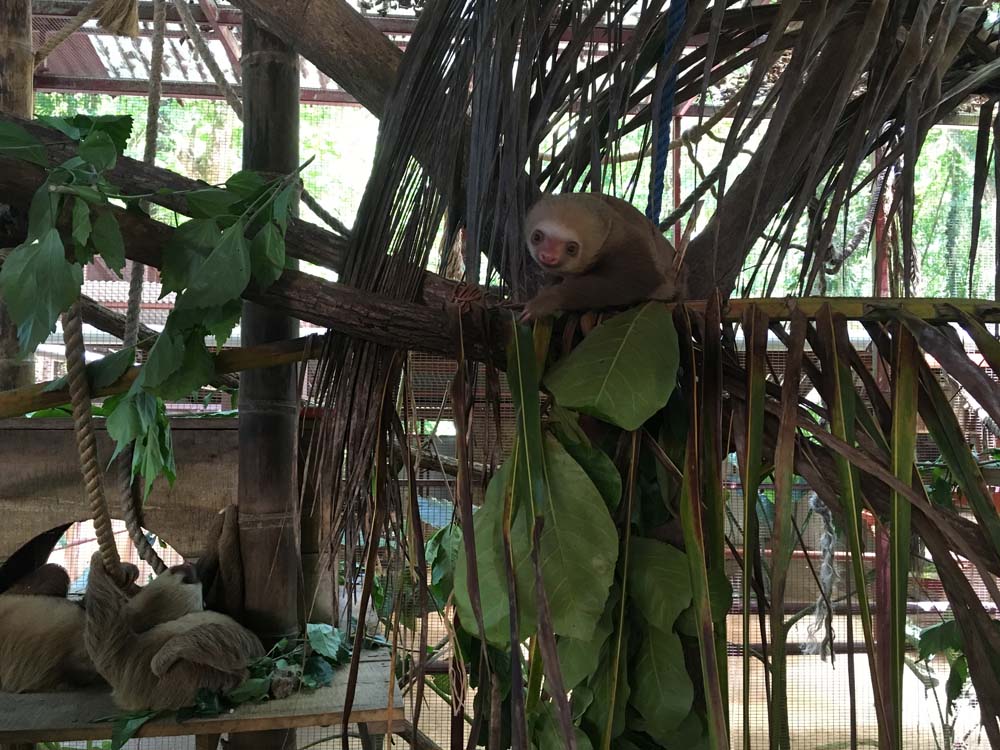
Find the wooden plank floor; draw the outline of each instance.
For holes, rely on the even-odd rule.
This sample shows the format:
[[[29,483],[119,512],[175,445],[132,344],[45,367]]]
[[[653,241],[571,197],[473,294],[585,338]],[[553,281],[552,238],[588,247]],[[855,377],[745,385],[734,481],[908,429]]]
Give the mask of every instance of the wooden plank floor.
[[[113,721],[100,721],[119,714],[108,692],[91,691],[36,694],[18,694],[0,693],[0,743],[17,743],[106,739],[112,736]],[[170,718],[148,722],[137,732],[137,737],[176,736],[337,725],[342,721],[349,667],[339,668],[330,687],[299,693],[284,699],[242,706],[232,712],[217,717],[193,719],[182,723]],[[389,706],[389,695],[391,670],[388,649],[362,653],[354,702],[350,717],[350,723],[377,723],[383,726],[404,718],[402,697],[397,686],[393,685],[393,702]]]

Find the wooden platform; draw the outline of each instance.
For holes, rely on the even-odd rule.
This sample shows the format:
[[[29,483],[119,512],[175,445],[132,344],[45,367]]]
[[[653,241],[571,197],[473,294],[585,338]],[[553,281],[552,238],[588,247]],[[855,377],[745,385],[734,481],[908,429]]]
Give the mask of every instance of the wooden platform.
[[[107,739],[112,736],[113,721],[100,721],[122,713],[113,705],[109,692],[67,692],[39,694],[18,694],[0,693],[0,743],[28,743]],[[232,712],[215,717],[194,719],[181,723],[171,718],[151,721],[138,730],[137,737],[200,735],[217,735],[221,733],[336,725],[342,722],[349,668],[345,666],[337,671],[331,686],[312,691],[304,691],[288,698],[240,707]],[[403,700],[398,687],[393,685],[393,701],[389,704],[391,666],[388,649],[362,653],[350,722],[377,725],[379,733],[399,730],[404,718]]]

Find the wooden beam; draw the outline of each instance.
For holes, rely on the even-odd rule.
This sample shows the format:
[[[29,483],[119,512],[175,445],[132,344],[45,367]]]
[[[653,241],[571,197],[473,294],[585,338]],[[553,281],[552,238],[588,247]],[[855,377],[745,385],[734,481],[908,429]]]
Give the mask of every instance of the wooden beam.
[[[237,348],[222,351],[214,356],[217,374],[232,373],[254,368],[270,367],[302,361],[308,356],[317,356],[321,348],[315,335],[296,339],[251,347]],[[45,391],[52,385],[51,381],[31,385],[8,391],[0,391],[0,419],[16,417],[35,411],[69,404],[70,398],[68,388]],[[130,388],[142,368],[137,366],[126,371],[115,383],[94,391],[93,398],[99,398],[125,392]]]
[[[96,78],[83,76],[53,74],[40,72],[35,75],[35,90],[41,91],[75,93],[95,93],[116,96],[124,95],[147,96],[149,88],[149,79]],[[163,81],[163,94],[164,98],[222,100],[224,96],[214,83],[206,83],[175,81]],[[344,106],[360,106],[354,97],[341,89],[326,89],[306,88],[300,90],[300,99],[302,103]],[[235,85],[234,90],[242,97],[242,86]]]
[[[32,77],[34,66],[31,31],[32,17],[30,0],[6,0],[0,4],[0,111],[23,117],[30,117],[33,109]],[[16,326],[10,318],[1,299],[0,301],[0,389],[12,388],[34,381],[33,359],[21,359]],[[0,203],[0,211],[5,208]]]
[[[357,98],[360,103],[378,117],[382,116],[395,81],[396,73],[402,54],[398,47],[344,0],[233,0],[236,5],[276,36],[292,46],[320,70]]]
[[[150,720],[136,732],[136,737],[165,737],[203,735],[271,729],[338,725],[342,722],[347,672],[345,667],[335,672],[333,684],[327,687],[297,693],[287,698],[244,705],[215,717],[196,717],[180,722],[173,716]],[[120,714],[107,691],[79,691],[43,694],[5,695],[0,707],[0,743],[109,739],[116,724],[103,718]],[[400,689],[392,689],[393,699],[389,702],[390,684],[393,672],[387,649],[362,653],[355,707],[350,716],[351,722],[381,723],[395,730],[395,722],[404,718],[405,713]]]

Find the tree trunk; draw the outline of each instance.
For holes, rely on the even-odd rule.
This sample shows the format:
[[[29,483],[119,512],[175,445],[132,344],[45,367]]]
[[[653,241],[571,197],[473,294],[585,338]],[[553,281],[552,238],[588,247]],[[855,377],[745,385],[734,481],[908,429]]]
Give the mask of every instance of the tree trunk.
[[[30,118],[33,108],[33,61],[31,29],[31,0],[4,0],[0,5],[0,111]],[[0,299],[0,391],[15,388],[34,382],[34,369],[32,359],[21,359],[16,326],[10,318]],[[8,206],[0,203],[0,221],[9,210]]]
[[[297,466],[298,406],[296,366],[287,365],[242,372],[241,381],[239,431],[239,474],[240,544],[243,560],[247,625],[260,635],[266,646],[299,631],[298,611],[300,558]],[[245,15],[243,27],[244,136],[243,165],[246,169],[286,173],[298,167],[299,75],[297,54]],[[280,313],[251,302],[244,302],[241,326],[242,338],[247,346],[296,337],[298,322]],[[230,741],[234,750],[295,748],[295,729],[236,734]]]

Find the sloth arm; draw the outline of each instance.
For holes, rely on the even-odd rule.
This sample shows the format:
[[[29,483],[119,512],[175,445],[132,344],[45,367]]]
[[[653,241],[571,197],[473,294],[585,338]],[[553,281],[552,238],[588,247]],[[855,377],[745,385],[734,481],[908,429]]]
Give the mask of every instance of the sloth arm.
[[[70,583],[69,575],[66,570],[57,564],[47,563],[21,578],[2,593],[13,595],[32,595],[65,598],[68,594]]]
[[[657,287],[661,281],[646,247],[640,241],[617,248],[589,272],[576,276],[567,276],[559,283],[545,290],[556,302],[556,310],[587,310],[627,305],[647,298]]]
[[[190,630],[172,637],[159,649],[150,662],[151,671],[160,678],[178,662],[187,662],[229,673],[245,670],[250,661],[263,654],[263,648],[253,635],[235,624],[209,623],[193,626]]]

